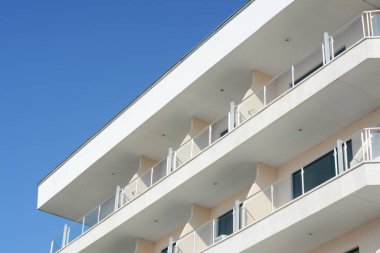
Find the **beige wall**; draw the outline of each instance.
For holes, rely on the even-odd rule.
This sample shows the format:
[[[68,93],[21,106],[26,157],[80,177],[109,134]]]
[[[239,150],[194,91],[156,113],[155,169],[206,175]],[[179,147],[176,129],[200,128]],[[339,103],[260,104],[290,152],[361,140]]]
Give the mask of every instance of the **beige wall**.
[[[238,124],[246,120],[251,117],[260,110],[264,107],[264,93],[262,87],[268,83],[272,78],[263,73],[254,69],[252,72],[252,81],[251,86],[246,93],[243,98],[244,102],[240,103],[238,107],[239,114],[238,117]],[[255,95],[251,94],[255,93]]]
[[[136,242],[136,247],[134,253],[153,253],[154,251],[154,242],[152,242],[139,238]]]
[[[349,138],[353,135],[360,131],[364,128],[380,126],[380,108],[359,120],[353,124],[333,135],[327,139],[308,150],[299,156],[293,159],[287,163],[277,169],[277,179],[274,187],[275,207],[278,208],[292,200],[292,188],[291,177],[292,173],[300,169],[301,167],[306,165],[322,156],[336,147],[336,143],[338,139],[345,140]]]
[[[380,109],[378,109],[371,113],[344,129],[340,131],[324,141],[310,149],[301,155],[295,158],[279,168],[277,174],[278,178],[283,178],[288,176],[295,171],[304,166],[328,152],[332,150],[336,145],[336,140],[340,139],[344,140],[350,138],[350,137],[364,128],[372,127],[376,127],[380,126]]]
[[[140,156],[139,161],[139,168],[130,181],[130,182],[134,181],[134,180],[139,177],[143,179],[138,181],[137,193],[136,190],[136,183],[131,183],[127,185],[124,189],[125,197],[126,198],[124,201],[130,200],[134,198],[149,187],[149,183],[150,175],[146,174],[145,173],[154,166],[157,162],[157,161],[144,156]]]
[[[200,132],[207,127],[210,123],[201,119],[194,117],[191,118],[190,126],[190,130],[182,142],[181,145],[188,141]]]
[[[179,228],[155,243],[154,252],[159,252],[168,245],[169,237],[176,241],[182,237],[183,239],[177,242],[179,247],[184,250],[186,249],[192,251],[195,242],[197,248],[204,248],[208,242],[209,238],[202,237],[202,233],[209,235],[208,231],[212,228],[212,219],[217,218],[232,209],[236,200],[244,201],[250,196],[249,200],[245,202],[244,206],[246,210],[245,220],[245,224],[249,225],[269,214],[272,211],[270,190],[269,186],[275,182],[282,182],[275,184],[274,191],[275,191],[274,208],[279,207],[291,200],[291,181],[289,177],[293,172],[328,152],[335,147],[337,139],[346,139],[363,128],[380,126],[380,108],[355,123],[332,136],[304,153],[278,168],[274,168],[262,163],[257,163],[256,168],[252,168],[256,173],[256,180],[249,186],[234,194],[210,209],[202,207],[197,205],[193,205],[191,215],[185,225]],[[202,232],[194,237],[192,233],[188,233],[204,224],[206,225],[202,227]],[[199,130],[207,123],[193,119]],[[313,251],[312,253],[327,252],[331,251]],[[379,219],[376,224],[380,227]],[[335,251],[342,253],[343,251]]]
[[[341,236],[336,239],[329,242],[309,252],[310,253],[343,253],[358,246],[360,250],[360,253],[378,253],[380,249],[380,218],[377,219],[350,232]]]

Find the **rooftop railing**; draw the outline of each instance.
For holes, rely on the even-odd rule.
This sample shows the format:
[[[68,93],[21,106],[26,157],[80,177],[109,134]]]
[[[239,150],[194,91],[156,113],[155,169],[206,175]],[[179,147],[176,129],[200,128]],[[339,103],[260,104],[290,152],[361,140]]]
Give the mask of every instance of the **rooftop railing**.
[[[238,104],[231,103],[230,110],[227,115],[215,121],[195,136],[188,141],[179,146],[174,152],[169,148],[168,156],[141,175],[135,178],[124,187],[116,187],[115,193],[78,221],[74,222],[69,226],[65,225],[62,234],[56,237],[51,244],[51,253],[58,251],[113,213],[140,195],[167,176],[173,171],[178,169],[201,153],[225,135],[251,118],[264,109],[274,101],[300,84],[340,55],[345,51],[367,38],[380,38],[380,11],[368,11],[354,19],[338,31],[330,35],[326,33],[323,39],[323,43],[308,54],[296,63],[292,65],[284,72],[274,78],[261,88],[257,90]],[[282,188],[280,182],[272,186],[274,192],[281,192]],[[283,202],[282,198],[277,198],[272,204],[271,210]],[[251,213],[247,213],[247,223],[253,217]],[[262,192],[260,197],[268,196],[268,192]],[[266,213],[264,209],[261,213]]]

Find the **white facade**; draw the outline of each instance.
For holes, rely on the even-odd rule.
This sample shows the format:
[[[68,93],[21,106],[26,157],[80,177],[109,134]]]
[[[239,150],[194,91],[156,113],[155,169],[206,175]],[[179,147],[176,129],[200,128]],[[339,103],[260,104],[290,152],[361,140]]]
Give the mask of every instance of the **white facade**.
[[[51,243],[51,252],[179,253],[220,252],[249,252],[371,253],[380,252],[380,136],[380,10],[380,0],[257,0],[249,2],[206,40],[169,71],[148,90],[39,183],[37,208],[71,220]]]

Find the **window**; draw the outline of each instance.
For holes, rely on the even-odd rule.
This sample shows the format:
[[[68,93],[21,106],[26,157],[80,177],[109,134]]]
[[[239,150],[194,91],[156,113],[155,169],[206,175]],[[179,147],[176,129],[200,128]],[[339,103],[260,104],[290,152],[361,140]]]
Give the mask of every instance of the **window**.
[[[330,150],[330,152],[311,163],[303,168],[304,172],[303,176],[304,180],[304,191],[306,192],[314,188],[335,176],[335,165],[334,152]],[[292,176],[293,188],[293,199],[301,195],[302,195],[302,177],[301,170],[297,170],[299,171],[294,172]]]
[[[347,253],[359,253],[359,247],[357,247],[353,249],[346,252]]]
[[[228,129],[224,129],[226,130],[221,131],[219,135],[219,137],[221,137],[228,133]]]
[[[233,210],[231,210],[226,213],[218,218],[217,227],[217,237],[221,236],[222,235],[229,235],[233,233]]]
[[[338,50],[334,53],[334,57],[337,57],[338,56],[346,50],[346,47],[344,46]]]
[[[350,164],[353,159],[353,153],[352,144],[352,140],[350,140],[346,142],[347,152],[348,153],[344,153],[344,158],[347,162],[347,167],[345,168],[346,170],[350,168]]]
[[[161,249],[161,253],[168,253],[169,246],[167,247],[162,250]],[[173,247],[172,253],[173,251],[174,253],[174,250],[176,243],[173,243],[172,247]]]

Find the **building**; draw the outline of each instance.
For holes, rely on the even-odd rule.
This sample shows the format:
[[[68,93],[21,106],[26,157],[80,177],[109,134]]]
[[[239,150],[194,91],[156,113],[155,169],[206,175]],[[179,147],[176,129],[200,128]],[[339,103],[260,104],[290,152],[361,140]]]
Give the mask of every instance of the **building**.
[[[258,0],[249,2],[116,117],[38,184],[38,209],[75,221],[66,225],[51,243],[51,252],[176,253],[264,252],[307,253],[380,253],[380,10],[380,0]]]

